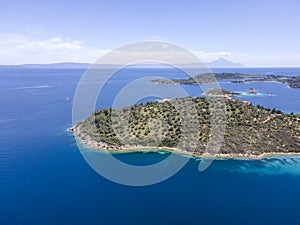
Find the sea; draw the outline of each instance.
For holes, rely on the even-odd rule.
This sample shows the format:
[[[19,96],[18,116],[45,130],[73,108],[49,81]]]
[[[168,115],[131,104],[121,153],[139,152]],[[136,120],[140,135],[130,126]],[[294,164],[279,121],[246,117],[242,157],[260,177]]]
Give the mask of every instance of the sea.
[[[153,185],[135,187],[119,184],[105,178],[94,171],[84,159],[83,154],[103,154],[92,150],[80,151],[72,134],[66,130],[72,126],[72,104],[77,86],[86,69],[28,68],[6,67],[0,69],[0,225],[24,224],[93,224],[108,225],[112,224],[149,225],[247,225],[300,225],[300,157],[272,157],[259,160],[243,159],[217,159],[205,170],[201,172],[197,169],[202,159],[192,157],[178,173],[164,181]],[[261,105],[267,108],[275,108],[288,113],[300,113],[300,90],[291,88],[286,85],[275,82],[261,82],[234,84],[229,81],[221,81],[220,86],[225,89],[245,93],[238,99],[248,101],[255,105]],[[163,76],[169,78],[181,78],[185,76],[182,71],[174,68],[128,68],[117,72],[107,83],[107,92],[98,99],[96,109],[110,107],[117,92],[132,81],[144,76]],[[118,160],[134,165],[149,165],[165,159],[170,153],[159,152],[155,153],[130,153],[114,155]],[[300,75],[300,68],[217,68],[212,72],[238,72],[250,74]],[[202,96],[202,91],[192,85],[181,85],[193,96]],[[248,88],[253,88],[258,91],[258,95],[247,95]],[[142,101],[157,100],[154,96]]]

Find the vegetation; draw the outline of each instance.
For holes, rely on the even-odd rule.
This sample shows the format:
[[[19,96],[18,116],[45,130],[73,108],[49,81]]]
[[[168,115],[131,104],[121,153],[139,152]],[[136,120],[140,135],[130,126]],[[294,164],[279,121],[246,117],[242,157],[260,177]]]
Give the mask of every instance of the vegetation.
[[[226,97],[226,96],[228,97],[234,95],[241,95],[241,93],[237,92],[232,92],[224,89],[212,88],[210,89],[204,93],[207,96],[222,96]]]
[[[189,79],[175,79],[171,80],[157,79],[152,81],[157,83],[164,84],[203,84],[212,83],[216,81],[225,80],[232,80],[233,83],[258,82],[257,81],[263,82],[264,81],[276,81],[282,83],[288,84],[290,87],[295,88],[300,88],[300,76],[293,76],[271,75],[252,75],[237,73],[204,73],[206,74],[201,74]]]
[[[167,84],[195,84],[200,83],[202,84],[211,83],[215,81],[224,80],[244,79],[249,78],[261,78],[261,76],[257,75],[246,75],[239,73],[215,73],[217,74],[211,73],[206,73],[198,75],[197,76],[186,79],[181,79],[165,80],[161,79],[153,80],[153,82]]]
[[[223,142],[220,153],[234,153],[253,154],[258,155],[267,152],[300,152],[300,115],[290,114],[285,114],[279,110],[273,109],[267,109],[261,106],[257,106],[248,105],[234,99],[223,99],[227,104],[221,104],[220,101],[210,101],[206,98],[198,98],[185,97],[163,102],[149,102],[145,104],[135,105],[119,110],[110,109],[96,110],[92,116],[76,125],[74,129],[79,131],[75,135],[85,140],[92,140],[100,143],[104,143],[109,147],[135,146],[174,147],[188,151],[195,150],[200,153],[204,152],[211,134],[213,112],[216,110],[225,110],[227,118],[218,117],[214,119],[214,123],[225,123],[226,129]],[[188,102],[194,102],[195,113],[191,113]],[[189,135],[184,134],[183,126],[191,128]],[[192,140],[197,140],[197,146],[191,146]],[[189,121],[184,124],[184,121]],[[223,135],[222,132],[218,135]]]

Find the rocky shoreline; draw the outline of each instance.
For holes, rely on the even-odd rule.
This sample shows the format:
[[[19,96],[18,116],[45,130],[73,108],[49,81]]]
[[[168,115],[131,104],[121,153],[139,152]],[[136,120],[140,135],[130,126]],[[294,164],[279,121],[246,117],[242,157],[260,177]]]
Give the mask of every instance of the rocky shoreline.
[[[251,158],[260,158],[272,155],[290,155],[296,153],[300,153],[300,115],[296,114],[287,114],[275,109],[268,109],[229,98],[221,98],[227,103],[223,105],[216,103],[211,105],[207,102],[207,98],[199,97],[186,97],[162,102],[148,102],[145,104],[134,105],[126,107],[122,110],[117,110],[109,108],[94,111],[92,115],[85,120],[80,122],[70,129],[78,140],[84,145],[97,150],[105,150],[113,152],[130,152],[163,150],[173,152],[180,154],[191,155],[202,157],[211,157],[206,150],[208,145],[218,147],[217,142],[210,142],[211,138],[211,129],[212,111],[222,108],[226,115],[225,119],[221,116],[214,118],[215,123],[223,124],[225,131],[221,132],[214,130],[214,135],[218,137],[222,142],[218,153],[212,157]],[[188,101],[193,101],[194,106],[197,111],[191,114],[185,103]],[[185,121],[182,121],[180,114],[184,115]],[[172,101],[176,104],[177,108],[173,107]],[[181,127],[183,122],[185,122],[185,127]]]
[[[293,156],[300,157],[300,153],[282,152],[265,152],[260,154],[238,153],[219,153],[212,155],[207,153],[191,152],[184,150],[176,148],[167,147],[147,146],[135,145],[113,146],[109,145],[104,142],[95,141],[90,137],[84,133],[80,132],[80,124],[70,128],[67,130],[72,133],[78,142],[87,148],[97,151],[108,152],[114,154],[136,153],[141,152],[146,153],[163,151],[197,158],[209,158],[232,159],[249,159],[260,160],[265,158],[276,157],[284,157]]]

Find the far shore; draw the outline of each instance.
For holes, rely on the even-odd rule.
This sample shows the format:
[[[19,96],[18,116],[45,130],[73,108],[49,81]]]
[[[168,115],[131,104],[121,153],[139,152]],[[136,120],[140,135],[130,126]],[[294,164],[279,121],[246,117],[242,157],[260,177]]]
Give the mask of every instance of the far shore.
[[[300,153],[292,152],[267,152],[257,155],[252,154],[234,153],[228,153],[224,154],[220,153],[214,154],[194,152],[191,152],[176,148],[165,147],[149,146],[133,145],[135,146],[110,146],[105,143],[92,140],[88,137],[80,132],[80,126],[76,126],[69,129],[68,130],[73,133],[77,141],[81,144],[87,148],[97,151],[115,154],[138,153],[150,153],[161,152],[161,151],[165,152],[174,153],[180,155],[198,158],[204,158],[235,159],[251,159],[260,160],[265,158],[276,157],[295,156],[300,157]]]

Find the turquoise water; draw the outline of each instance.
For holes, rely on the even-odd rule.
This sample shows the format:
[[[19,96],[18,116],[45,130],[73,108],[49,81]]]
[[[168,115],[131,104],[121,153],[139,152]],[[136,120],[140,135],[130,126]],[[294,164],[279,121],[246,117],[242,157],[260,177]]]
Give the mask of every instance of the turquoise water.
[[[134,187],[124,186],[111,182],[100,176],[90,168],[81,155],[73,137],[65,130],[71,126],[72,100],[76,86],[85,70],[55,69],[34,69],[0,68],[0,220],[0,224],[135,224],[284,224],[295,225],[300,223],[299,193],[300,187],[300,157],[277,157],[260,160],[217,160],[204,172],[198,172],[199,159],[191,159],[185,167],[173,177],[159,184],[143,187]],[[271,108],[275,107],[286,112],[300,112],[300,91],[281,84],[271,82],[244,84],[233,84],[224,80],[220,86],[233,91],[244,91],[252,87],[265,94],[272,93],[274,97],[262,96],[243,96],[238,98]],[[120,72],[108,85],[107,90],[115,90],[99,100],[97,108],[111,106],[111,101],[119,88],[142,75],[162,75],[178,78],[183,76],[179,71],[160,69],[134,69]],[[159,161],[167,157],[169,153],[136,153],[115,155],[119,160],[136,165],[148,165]],[[271,73],[292,75],[300,74],[300,69],[271,68],[263,69],[244,69],[240,72],[257,73]],[[194,96],[203,94],[197,87],[184,85],[188,92]],[[102,154],[87,150],[83,154]],[[65,100],[69,95],[70,101]]]

